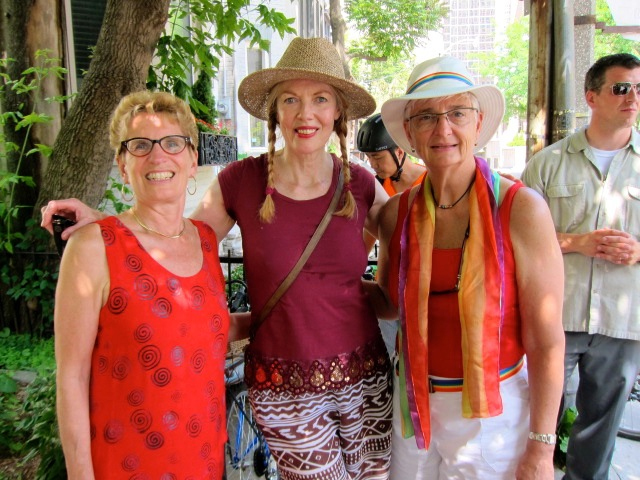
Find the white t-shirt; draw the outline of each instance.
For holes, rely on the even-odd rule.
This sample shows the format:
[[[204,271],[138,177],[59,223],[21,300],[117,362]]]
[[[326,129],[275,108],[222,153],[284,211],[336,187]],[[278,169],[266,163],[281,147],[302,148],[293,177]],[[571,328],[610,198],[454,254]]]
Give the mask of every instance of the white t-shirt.
[[[623,149],[611,150],[603,150],[597,149],[592,146],[591,145],[591,149],[594,154],[596,164],[603,175],[607,176],[609,169],[613,159],[617,153]]]

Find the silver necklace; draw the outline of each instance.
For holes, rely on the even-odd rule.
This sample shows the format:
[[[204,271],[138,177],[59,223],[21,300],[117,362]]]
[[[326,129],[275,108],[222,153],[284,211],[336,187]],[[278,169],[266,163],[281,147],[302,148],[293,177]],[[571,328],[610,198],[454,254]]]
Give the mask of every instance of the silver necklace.
[[[134,218],[141,228],[142,227],[145,231],[159,235],[163,237],[171,239],[175,239],[180,237],[184,234],[186,227],[185,222],[183,218],[182,225],[182,229],[178,234],[174,235],[168,235],[153,229],[144,224],[141,220],[137,215],[135,211],[135,207],[131,209],[131,211]]]

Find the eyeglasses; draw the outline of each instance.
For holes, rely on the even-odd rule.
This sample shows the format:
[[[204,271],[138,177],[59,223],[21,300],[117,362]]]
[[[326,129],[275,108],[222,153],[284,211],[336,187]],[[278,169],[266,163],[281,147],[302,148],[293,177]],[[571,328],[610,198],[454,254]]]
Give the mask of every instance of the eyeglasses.
[[[428,131],[434,129],[437,125],[439,116],[445,116],[449,124],[461,127],[469,124],[473,117],[471,111],[479,112],[477,108],[469,107],[461,107],[440,113],[423,112],[409,117],[408,121],[419,131]]]
[[[635,88],[636,94],[640,95],[640,83],[634,84],[630,82],[619,82],[612,84],[611,88],[613,95],[618,96],[625,96],[631,92],[632,88]]]
[[[141,137],[132,138],[121,142],[121,146],[134,156],[140,157],[149,154],[156,143],[159,144],[163,151],[168,154],[176,154],[180,153],[185,149],[187,145],[192,145],[191,139],[187,136],[175,135],[171,135],[158,139],[152,139]]]
[[[456,283],[454,287],[446,290],[438,291],[429,291],[430,295],[439,295],[450,294],[459,292],[460,288],[461,279],[462,273],[462,267],[465,249],[466,243],[469,236],[469,227],[467,227],[464,238],[462,243],[460,261],[458,270]]]

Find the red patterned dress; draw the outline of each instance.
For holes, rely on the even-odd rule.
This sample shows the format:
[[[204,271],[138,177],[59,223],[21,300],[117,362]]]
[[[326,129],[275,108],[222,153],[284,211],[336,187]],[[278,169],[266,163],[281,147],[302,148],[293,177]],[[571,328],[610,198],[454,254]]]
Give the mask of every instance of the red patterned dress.
[[[90,393],[90,411],[92,458],[96,479],[221,479],[224,468],[223,445],[226,439],[224,387],[224,360],[229,322],[223,278],[217,253],[217,243],[214,231],[201,222],[193,222],[198,228],[203,254],[203,265],[198,273],[190,277],[175,276],[159,264],[146,252],[132,232],[114,216],[99,222],[105,245],[110,275],[110,291],[107,303],[101,310],[96,341],[92,357]]]

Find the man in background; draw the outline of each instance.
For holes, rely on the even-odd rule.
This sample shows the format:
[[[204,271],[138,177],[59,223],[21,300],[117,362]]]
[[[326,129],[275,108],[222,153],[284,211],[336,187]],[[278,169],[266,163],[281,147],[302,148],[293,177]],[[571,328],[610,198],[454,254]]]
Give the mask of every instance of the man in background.
[[[640,108],[640,59],[630,54],[616,54],[600,58],[587,72],[585,80],[585,96],[592,113],[589,125],[576,133],[546,148],[531,158],[522,175],[523,182],[540,193],[549,205],[564,259],[565,277],[563,320],[566,342],[564,388],[567,384],[577,364],[580,379],[576,397],[578,415],[570,435],[565,479],[607,479],[621,417],[640,365],[640,265],[640,135],[634,127]]]

